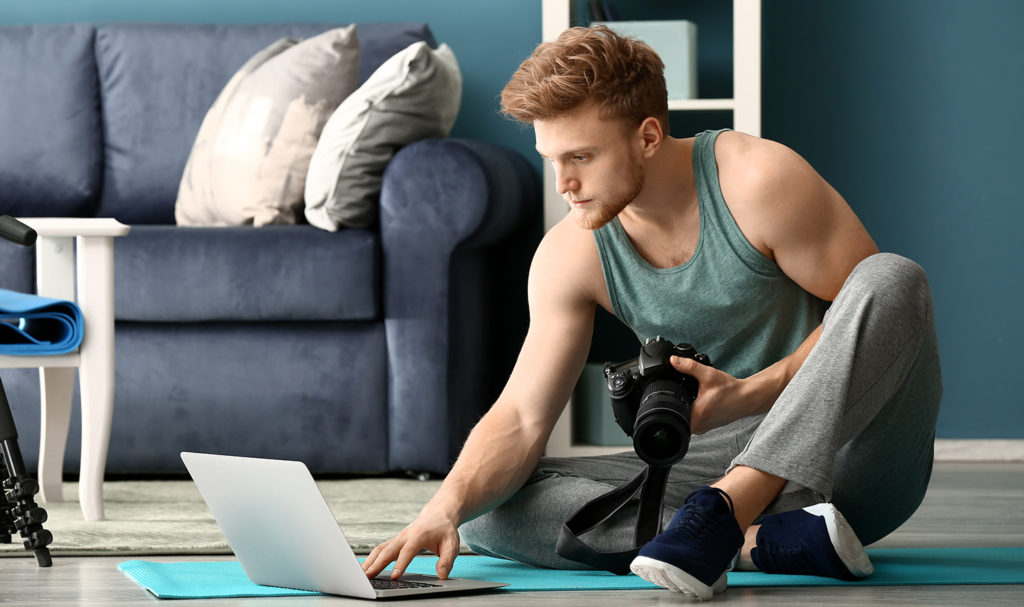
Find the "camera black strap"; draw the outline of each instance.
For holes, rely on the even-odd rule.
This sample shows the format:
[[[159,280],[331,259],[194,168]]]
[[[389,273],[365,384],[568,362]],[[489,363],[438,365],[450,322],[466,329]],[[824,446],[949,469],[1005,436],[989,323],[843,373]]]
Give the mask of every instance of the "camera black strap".
[[[556,553],[563,557],[620,575],[629,574],[629,565],[641,548],[661,531],[662,505],[670,466],[648,466],[631,481],[592,500],[580,508],[563,524],[556,546]],[[639,492],[639,500],[633,545],[621,551],[598,551],[584,541],[580,536],[599,526],[624,507],[636,503]]]

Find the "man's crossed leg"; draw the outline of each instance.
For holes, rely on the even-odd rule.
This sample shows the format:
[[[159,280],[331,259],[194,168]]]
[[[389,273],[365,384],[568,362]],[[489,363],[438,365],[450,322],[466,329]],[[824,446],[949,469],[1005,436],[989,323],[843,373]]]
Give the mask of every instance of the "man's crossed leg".
[[[641,550],[631,569],[651,582],[706,600],[725,587],[725,574],[738,554],[738,564],[773,573],[809,574],[856,580],[874,571],[854,530],[832,502],[768,516],[753,524],[790,481],[808,488],[827,501],[835,495],[868,495],[868,499],[850,500],[858,522],[872,520],[863,505],[877,509],[874,528],[864,523],[862,538],[871,543],[895,529],[913,513],[923,496],[930,473],[935,421],[942,392],[930,292],[923,270],[913,262],[891,254],[870,256],[855,268],[824,319],[821,338],[723,479],[692,494],[666,530]],[[910,495],[894,496],[901,483],[916,488]]]
[[[694,438],[690,452],[670,477],[665,504],[681,503],[664,532],[641,550],[633,571],[659,585],[705,599],[724,589],[726,571],[734,566],[776,573],[816,574],[849,579],[871,574],[871,566],[862,545],[879,540],[907,520],[921,502],[930,476],[935,423],[942,391],[930,292],[924,272],[914,263],[895,255],[881,254],[868,258],[855,268],[824,319],[822,336],[767,416],[742,420],[729,430]],[[577,507],[632,477],[641,461],[625,456],[542,461],[534,478],[509,502],[462,527],[463,539],[479,552],[545,567],[576,568],[580,565],[557,556],[552,548],[560,526]],[[628,544],[631,523],[624,514],[591,543],[621,546]],[[688,495],[684,501],[672,495],[686,488]]]

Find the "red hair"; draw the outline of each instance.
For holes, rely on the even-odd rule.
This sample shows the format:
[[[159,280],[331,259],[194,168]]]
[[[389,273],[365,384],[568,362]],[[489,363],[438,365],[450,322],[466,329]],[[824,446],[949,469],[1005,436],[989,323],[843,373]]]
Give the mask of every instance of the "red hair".
[[[596,104],[603,118],[624,118],[636,127],[646,118],[653,117],[659,120],[664,131],[668,133],[668,106],[663,62],[650,46],[638,40],[621,36],[604,26],[578,27],[565,30],[556,41],[540,44],[520,66],[502,91],[501,102],[502,112],[507,116],[524,123],[561,116],[590,101]]]

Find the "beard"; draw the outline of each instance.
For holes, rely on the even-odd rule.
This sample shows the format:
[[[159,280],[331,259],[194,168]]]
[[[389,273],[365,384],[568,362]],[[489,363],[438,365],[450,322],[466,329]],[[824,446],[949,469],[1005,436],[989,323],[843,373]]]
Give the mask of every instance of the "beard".
[[[602,227],[614,218],[637,197],[642,190],[645,182],[645,171],[642,163],[636,162],[630,164],[624,176],[626,188],[623,192],[616,194],[606,200],[600,200],[594,199],[585,209],[577,210],[576,223],[582,228],[593,231]]]

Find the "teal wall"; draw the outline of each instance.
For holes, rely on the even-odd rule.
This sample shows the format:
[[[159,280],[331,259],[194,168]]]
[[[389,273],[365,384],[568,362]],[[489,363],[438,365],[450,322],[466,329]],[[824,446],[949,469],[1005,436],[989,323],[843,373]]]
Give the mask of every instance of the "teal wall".
[[[1024,45],[1019,42],[1024,3],[1019,0],[763,0],[763,135],[790,145],[809,160],[849,201],[882,249],[904,254],[920,262],[930,274],[945,372],[945,396],[938,429],[941,437],[1024,438],[1024,402],[1014,382],[1024,359],[1015,348],[1024,338],[1021,230],[1024,225],[1023,152]],[[448,43],[457,53],[465,78],[463,108],[453,134],[503,143],[532,158],[533,135],[497,115],[497,97],[505,81],[540,39],[540,0],[57,0],[5,0],[0,3],[0,24],[82,21],[258,22],[287,20],[328,22],[410,20],[429,22],[438,40]],[[731,95],[731,8],[722,0],[617,2],[624,18],[689,17],[699,25],[700,89],[705,96]],[[695,130],[728,124],[729,114],[678,115],[673,114],[673,135],[686,136]],[[597,359],[625,358],[636,342],[620,335],[598,345]]]
[[[381,21],[412,21],[428,23],[437,40],[448,44],[455,53],[464,77],[462,108],[452,134],[500,143],[534,156],[532,135],[498,115],[498,99],[501,89],[518,65],[539,41],[541,34],[541,0],[508,0],[501,2],[482,0],[0,0],[0,25],[13,24],[88,22],[98,23],[126,21],[144,22],[215,23],[309,22],[339,23]]]
[[[946,388],[938,429],[940,437],[1024,438],[1024,398],[1017,384],[1024,359],[1017,347],[1024,342],[1024,237],[1024,191],[1021,178],[1024,173],[1024,46],[1021,42],[1024,3],[1017,0],[864,0],[836,2],[766,0],[763,13],[764,53],[763,136],[782,141],[799,151],[847,198],[881,248],[915,258],[928,272],[934,297]]]

